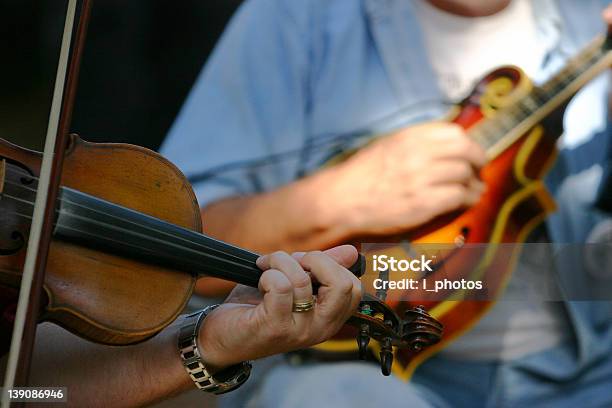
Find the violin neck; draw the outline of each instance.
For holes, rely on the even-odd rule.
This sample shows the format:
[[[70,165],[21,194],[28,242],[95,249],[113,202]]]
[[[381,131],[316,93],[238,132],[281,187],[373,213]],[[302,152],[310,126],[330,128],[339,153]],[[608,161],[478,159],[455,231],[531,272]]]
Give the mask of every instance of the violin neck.
[[[212,238],[200,233],[186,229],[72,189],[65,187],[61,189],[57,219],[54,234],[57,238],[72,241],[79,244],[134,258],[144,262],[166,266],[196,275],[204,275],[225,279],[256,288],[262,272],[255,263],[259,255]]]

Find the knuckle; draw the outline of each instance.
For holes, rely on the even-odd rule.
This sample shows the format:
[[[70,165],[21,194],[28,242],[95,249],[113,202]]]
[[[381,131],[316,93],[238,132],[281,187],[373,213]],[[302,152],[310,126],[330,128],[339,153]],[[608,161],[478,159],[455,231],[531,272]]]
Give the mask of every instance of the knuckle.
[[[461,142],[458,148],[459,152],[462,156],[467,157],[473,152],[473,146],[470,140],[466,137],[464,138],[460,138]]]
[[[465,136],[465,132],[463,128],[459,125],[455,123],[449,123],[447,126],[448,131],[449,129],[449,134],[454,137],[463,137]]]
[[[309,330],[304,330],[297,334],[296,339],[296,343],[300,346],[309,346],[313,344],[313,340],[312,338],[311,331]]]
[[[322,251],[318,250],[314,250],[316,251],[311,251],[307,252],[303,259],[305,262],[309,263],[316,259],[322,257],[320,256],[324,255]]]
[[[293,289],[292,285],[291,284],[288,280],[283,280],[278,282],[275,286],[275,291],[281,294],[288,294],[292,293]]]
[[[318,315],[320,319],[328,324],[330,324],[334,321],[335,315],[333,308],[327,307],[321,307],[318,311]]]
[[[336,324],[332,325],[328,325],[328,327],[318,336],[317,341],[319,343],[323,342],[329,339],[335,335],[341,327],[341,325],[339,324]]]
[[[461,199],[466,195],[467,191],[467,187],[463,185],[459,184],[455,184],[450,188],[450,192],[449,196],[455,199]]]
[[[266,286],[275,292],[282,294],[287,294],[292,293],[293,289],[290,281],[286,277],[286,276],[279,271],[275,269],[270,269],[262,274],[261,282],[264,282]]]
[[[346,277],[338,282],[337,286],[337,290],[343,295],[347,296],[351,294],[353,289],[353,283],[351,279],[347,276],[344,276]]]
[[[473,172],[470,164],[466,162],[461,162],[457,169],[458,174],[464,179],[469,179],[473,174]]]
[[[446,195],[445,200],[444,200],[448,207],[454,208],[462,204],[466,197],[466,187],[459,184],[455,184],[450,186]]]
[[[294,280],[293,284],[295,288],[300,289],[308,288],[311,284],[311,280],[309,276],[305,273],[300,276],[294,279]]]
[[[286,252],[282,251],[275,251],[270,255],[270,259],[273,260],[278,261],[285,258],[285,257],[289,255]]]

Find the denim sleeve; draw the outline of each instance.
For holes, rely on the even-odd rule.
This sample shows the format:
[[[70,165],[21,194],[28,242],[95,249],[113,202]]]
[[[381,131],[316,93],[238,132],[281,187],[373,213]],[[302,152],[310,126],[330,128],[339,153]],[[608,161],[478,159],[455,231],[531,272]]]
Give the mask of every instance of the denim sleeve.
[[[292,179],[295,172],[295,163],[284,161],[277,165],[272,159],[266,164],[266,158],[281,152],[299,148],[303,144],[307,96],[307,26],[305,13],[295,13],[295,4],[291,11],[286,8],[286,0],[248,0],[239,9],[228,26],[196,82],[161,148],[161,153],[178,166],[191,179],[201,207],[225,197],[251,193],[272,188]],[[258,166],[248,165],[254,159],[261,159]]]

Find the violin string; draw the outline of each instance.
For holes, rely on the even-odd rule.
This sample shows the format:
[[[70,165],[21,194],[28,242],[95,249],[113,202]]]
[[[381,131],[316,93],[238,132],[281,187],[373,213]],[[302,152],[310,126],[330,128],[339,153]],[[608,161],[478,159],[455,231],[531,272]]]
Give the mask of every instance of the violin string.
[[[151,239],[174,248],[183,250],[198,255],[203,255],[210,258],[224,262],[228,262],[226,258],[222,258],[215,255],[203,253],[192,248],[182,246],[173,242],[169,242],[142,234],[132,230],[114,225],[87,219],[87,221],[104,225],[122,232],[126,232],[132,235],[136,235],[144,238]],[[55,225],[77,232],[81,234],[88,235],[95,238],[99,238],[103,240],[115,242],[122,245],[126,245],[136,249],[140,249],[149,252],[154,252],[146,247],[123,241],[118,240],[108,237],[90,232],[61,223],[56,223]],[[14,214],[28,219],[32,219],[32,216],[19,213],[15,211],[12,211],[8,214]],[[71,217],[85,218],[72,214],[71,213]],[[251,266],[251,264],[246,266]]]
[[[20,187],[29,191],[36,193],[37,191],[36,189],[29,187],[26,186],[22,184],[14,182],[10,180],[5,180],[4,183],[7,184]]]
[[[198,241],[170,233],[164,230],[146,225],[140,224],[131,220],[111,214],[105,213],[93,208],[88,207],[88,206],[65,199],[62,200],[62,202],[71,204],[97,213],[106,216],[131,224],[137,227],[144,228],[152,232],[160,233],[174,239],[177,239],[189,244],[202,248],[202,250],[213,251],[220,253],[227,257],[235,258],[242,262],[252,263],[252,261],[233,254],[229,254],[219,249],[210,246]],[[137,235],[149,239],[153,238],[148,235],[141,234],[128,228],[123,228],[117,225],[101,221],[97,221],[75,214],[70,214],[70,216],[81,219],[87,222],[91,222],[123,232],[127,232],[133,235]],[[158,240],[160,242],[165,243],[169,243],[168,241]],[[182,247],[177,245],[177,248],[184,248]]]
[[[115,215],[102,212],[97,209],[89,207],[83,204],[71,201],[61,197],[57,199],[61,203],[68,203],[96,213],[116,219],[120,221],[126,222],[136,226],[146,228],[153,232],[161,233],[170,237],[182,239],[184,241],[192,244],[203,245],[199,242],[182,237],[177,236],[160,229],[140,224],[128,219]],[[30,205],[34,205],[34,202],[16,197],[5,193],[3,193],[4,196]],[[9,184],[35,192],[36,190],[20,184],[12,182],[9,182]],[[210,248],[205,246],[205,248],[215,250],[214,248]]]
[[[215,248],[212,248],[206,244],[183,237],[175,235],[159,229],[145,225],[139,224],[130,220],[111,214],[104,213],[96,209],[65,199],[59,201],[78,206],[84,209],[88,210],[132,224],[136,226],[145,228],[152,232],[160,233],[169,237],[178,239],[187,243],[195,245],[207,250],[223,252]],[[128,232],[135,235],[150,239],[150,236],[139,233],[135,231],[102,221],[97,221],[75,214],[69,214],[70,217],[78,218],[94,224],[96,224],[123,232]],[[28,204],[33,206],[33,203],[13,196],[9,194],[3,193],[2,196]],[[167,241],[157,240],[163,243],[168,243]],[[62,223],[57,225],[65,227]],[[98,237],[103,238],[100,234]],[[243,258],[240,258],[241,259],[247,261]],[[31,219],[33,217],[27,217]],[[56,209],[55,211],[59,213]]]
[[[71,204],[96,213],[106,216],[140,227],[147,229],[153,232],[160,233],[169,237],[177,239],[196,246],[202,248],[202,250],[213,251],[220,253],[227,257],[231,257],[250,265],[252,261],[234,254],[228,254],[219,249],[213,248],[203,243],[170,233],[164,230],[141,224],[135,222],[115,215],[104,213],[94,208],[65,199],[59,198],[58,201]],[[128,228],[123,228],[113,224],[99,221],[95,221],[84,217],[73,214],[69,216],[80,218],[88,222],[94,223],[123,232],[129,233],[133,235],[135,234],[146,238],[151,239],[149,235],[140,234]],[[11,194],[1,193],[0,196],[5,197],[33,206],[33,202],[10,195]],[[163,241],[159,240],[161,243],[171,244],[167,241]],[[174,246],[178,248],[184,248],[177,245]],[[20,186],[18,184],[12,183],[16,186]],[[58,224],[59,226],[65,227],[64,225]],[[104,237],[98,235],[99,239]]]
[[[118,230],[126,232],[130,234],[145,237],[162,243],[171,247],[197,255],[225,263],[229,262],[234,263],[241,267],[248,267],[249,269],[253,269],[251,264],[247,265],[237,263],[239,262],[230,261],[226,258],[207,253],[200,251],[174,243],[161,240],[150,237],[143,234],[135,233],[134,231],[114,226],[110,226]],[[155,253],[155,251],[149,248],[141,246],[136,244],[114,239],[109,237],[103,236],[76,228],[61,224],[57,224],[61,227],[86,235],[104,240],[113,242],[136,249],[143,250],[150,253]],[[180,258],[177,256],[173,256],[173,258]]]
[[[207,256],[218,261],[227,262],[229,256],[238,261],[232,263],[244,263],[239,266],[245,266],[252,268],[253,261],[234,254],[228,254],[221,250],[191,239],[169,233],[163,230],[149,226],[140,224],[128,219],[111,214],[104,213],[94,208],[65,199],[59,198],[58,201],[75,205],[87,210],[95,212],[102,215],[111,217],[130,224],[183,241],[207,251],[213,251],[224,255],[221,257],[209,254],[171,242],[151,237],[151,236],[139,233],[131,229],[101,221],[97,221],[71,213],[69,216],[74,217],[118,231],[143,238],[152,240],[177,249],[185,250],[194,254]],[[59,223],[55,225],[104,240],[109,240],[139,249],[151,252],[148,248],[120,241],[114,240],[104,236],[77,229]],[[3,192],[0,196],[6,197],[33,206],[33,202],[10,195]],[[20,184],[11,182],[12,185],[35,192],[36,190]],[[12,213],[30,220],[32,217],[13,211]]]
[[[4,193],[0,193],[0,196],[9,198],[19,202],[25,203],[25,204],[33,206],[34,204],[34,203],[28,200],[23,199],[18,197],[13,196],[3,192]]]
[[[22,214],[16,211],[10,211],[5,213],[6,214],[13,214],[18,216],[21,217],[32,220],[32,216],[30,215]]]
[[[24,176],[30,179],[37,181],[39,180],[39,177],[37,177],[31,174],[31,173],[20,167],[15,165],[11,165],[9,161],[7,168],[7,175],[9,170],[10,171],[18,174],[19,175]]]
[[[211,259],[225,263],[229,262],[237,264],[241,267],[247,267],[252,270],[252,261],[246,261],[248,265],[241,264],[216,255],[199,251],[192,248],[182,246],[176,243],[161,240],[142,234],[136,232],[132,230],[108,224],[108,226],[122,232],[125,232],[132,235],[135,235],[156,241],[173,248],[189,252],[195,255],[204,256]],[[127,246],[147,252],[154,253],[155,251],[149,248],[132,243],[114,239],[109,237],[97,234],[87,231],[69,226],[62,223],[56,223],[55,225],[71,230],[78,233],[100,239],[104,241],[109,241],[114,242],[123,246]],[[33,217],[13,211],[7,213],[10,214],[14,214],[29,219]],[[88,221],[93,222],[95,221],[87,219]]]
[[[252,261],[244,258],[235,254],[228,254],[222,250],[211,247],[198,241],[175,235],[163,230],[149,226],[140,224],[125,218],[110,214],[104,213],[94,208],[91,208],[85,205],[68,200],[60,197],[58,200],[61,204],[65,202],[102,215],[117,219],[117,220],[129,223],[136,226],[145,228],[153,232],[162,234],[172,238],[177,238],[185,242],[199,247],[208,251],[214,251],[239,260],[241,262],[251,263]],[[27,204],[33,205],[35,202],[29,201],[5,194],[4,195],[6,196]],[[22,188],[31,191],[36,192],[36,190],[32,188],[13,182],[9,182],[14,186]],[[36,179],[24,170],[18,167],[17,166],[18,173]],[[113,226],[112,224],[106,223],[106,226]],[[132,231],[128,229],[124,229],[124,231]]]
[[[134,236],[135,236],[163,244],[165,244],[178,249],[183,249],[196,254],[201,254],[201,252],[191,248],[182,246],[176,243],[167,241],[126,228],[101,221],[94,220],[75,214],[69,214],[70,217],[84,220],[89,223],[99,225],[122,232],[126,232]],[[198,242],[187,240],[182,237],[169,234],[166,234],[165,231],[157,230],[160,232],[183,241],[185,241],[200,247],[218,252],[221,252]],[[63,224],[57,224],[63,228],[68,228],[76,231],[83,232]],[[104,236],[96,235],[95,236],[104,239]],[[246,261],[242,258],[235,257],[242,261]],[[94,234],[88,233],[90,235],[94,236]],[[138,248],[145,249],[142,246]],[[252,262],[247,261],[250,265]],[[123,242],[115,240],[115,242]]]

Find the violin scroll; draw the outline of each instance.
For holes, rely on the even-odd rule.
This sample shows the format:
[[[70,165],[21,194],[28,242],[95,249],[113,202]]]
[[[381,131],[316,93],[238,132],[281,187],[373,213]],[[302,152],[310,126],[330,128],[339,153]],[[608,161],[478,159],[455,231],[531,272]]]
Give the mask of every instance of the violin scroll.
[[[377,290],[375,297],[369,294],[364,295],[357,312],[351,317],[347,323],[359,329],[356,338],[360,359],[365,360],[367,356],[367,350],[371,339],[377,340],[381,347],[379,355],[382,374],[386,376],[390,375],[394,358],[393,347],[401,349],[407,349],[414,353],[418,353],[425,348],[437,343],[441,340],[443,329],[442,324],[428,314],[424,306],[417,306],[404,312],[404,318],[400,317],[396,312],[384,303],[387,295],[386,289]],[[359,278],[365,273],[365,257],[359,253],[359,260],[348,269]],[[379,277],[383,280],[388,280],[388,270],[380,271]]]
[[[367,348],[371,339],[377,340],[381,344],[380,357],[381,370],[384,376],[390,375],[394,357],[393,348],[408,349],[416,353],[440,341],[442,336],[443,328],[439,322],[428,314],[423,305],[405,311],[403,319],[390,308],[376,297],[366,294],[360,304],[359,309],[351,318],[348,323],[359,329],[356,339],[359,350],[359,359],[365,359],[367,355]]]

